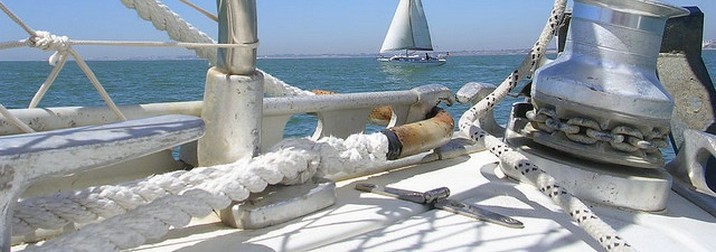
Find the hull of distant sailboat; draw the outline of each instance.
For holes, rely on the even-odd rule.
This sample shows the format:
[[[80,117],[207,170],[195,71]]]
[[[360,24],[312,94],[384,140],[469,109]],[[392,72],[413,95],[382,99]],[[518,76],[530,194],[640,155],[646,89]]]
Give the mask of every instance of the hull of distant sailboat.
[[[429,66],[437,66],[445,64],[448,60],[444,58],[429,58],[412,56],[398,55],[389,57],[380,57],[376,59],[380,62],[393,63],[410,65]]]

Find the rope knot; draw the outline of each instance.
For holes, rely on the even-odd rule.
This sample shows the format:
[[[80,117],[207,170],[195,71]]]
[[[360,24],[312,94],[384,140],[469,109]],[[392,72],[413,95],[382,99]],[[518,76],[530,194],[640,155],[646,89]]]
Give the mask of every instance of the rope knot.
[[[29,42],[30,46],[34,47],[39,48],[45,51],[56,51],[49,59],[49,64],[53,66],[62,58],[66,55],[68,50],[70,47],[69,38],[66,36],[58,36],[50,33],[46,31],[35,31],[36,34],[30,37]]]
[[[32,47],[39,48],[46,51],[57,51],[61,52],[66,51],[69,47],[69,38],[66,36],[58,36],[50,33],[46,31],[36,31],[36,35],[31,36],[29,40]]]

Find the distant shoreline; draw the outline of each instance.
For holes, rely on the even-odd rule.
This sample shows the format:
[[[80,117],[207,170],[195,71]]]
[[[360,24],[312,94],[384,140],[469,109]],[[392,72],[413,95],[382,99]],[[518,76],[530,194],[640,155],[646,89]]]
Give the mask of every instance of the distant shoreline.
[[[327,59],[332,58],[371,58],[380,56],[376,53],[356,53],[354,54],[348,53],[342,54],[283,54],[259,55],[256,59],[319,59],[323,58]],[[87,61],[149,61],[172,60],[202,60],[204,59],[191,55],[177,55],[175,56],[158,56],[136,57],[104,57],[86,58]],[[503,49],[501,50],[469,50],[451,51],[449,52],[450,56],[469,56],[492,55],[511,55],[524,54],[528,53],[530,49]],[[0,59],[0,61],[6,62],[21,61],[45,61],[48,59],[6,60]],[[439,52],[430,52],[433,54],[441,54],[446,55],[448,51],[443,51]],[[69,60],[73,60],[71,57]]]
[[[260,55],[256,58],[260,60],[283,59],[316,59],[349,58],[372,58],[377,57],[381,54],[361,53],[351,54],[347,53],[345,54],[282,54]],[[493,55],[497,56],[502,55],[524,55],[529,53],[530,49],[504,49],[500,50],[472,50],[450,51],[450,57],[473,56],[488,56]],[[206,60],[192,55],[177,55],[175,56],[159,56],[137,57],[132,57],[116,58],[110,57],[88,58],[84,60],[91,61],[150,61],[173,60]],[[0,62],[22,62],[47,61],[47,59],[7,60],[0,59]],[[703,51],[716,51],[716,48],[706,47]],[[548,49],[547,53],[556,53],[556,49]],[[434,54],[441,54],[445,55],[449,52],[431,52]],[[71,62],[74,59],[70,58]]]
[[[265,55],[258,56],[258,59],[299,59],[322,58],[370,58],[377,57],[381,54],[375,54],[362,53],[360,54],[287,54]],[[505,49],[501,50],[476,50],[444,51],[429,52],[432,54],[439,54],[446,55],[449,53],[450,56],[470,56],[493,55],[519,55],[529,53],[529,49]],[[388,52],[382,55],[390,55]],[[556,51],[553,48],[550,52]]]

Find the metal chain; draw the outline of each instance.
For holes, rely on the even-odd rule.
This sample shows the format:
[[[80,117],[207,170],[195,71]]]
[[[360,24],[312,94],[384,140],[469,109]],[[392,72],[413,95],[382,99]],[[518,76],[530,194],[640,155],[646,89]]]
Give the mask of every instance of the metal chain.
[[[656,128],[648,132],[642,132],[638,129],[634,127],[624,125],[615,127],[611,130],[607,129],[602,129],[599,123],[592,119],[581,117],[577,117],[566,119],[560,119],[553,109],[540,108],[536,111],[532,110],[527,113],[527,117],[531,122],[532,126],[537,129],[549,133],[559,131],[563,132],[568,139],[575,142],[590,145],[600,142],[607,142],[616,150],[624,152],[632,152],[642,150],[648,153],[658,152],[660,148],[667,146],[665,138],[667,137],[668,131],[664,132],[660,129]]]

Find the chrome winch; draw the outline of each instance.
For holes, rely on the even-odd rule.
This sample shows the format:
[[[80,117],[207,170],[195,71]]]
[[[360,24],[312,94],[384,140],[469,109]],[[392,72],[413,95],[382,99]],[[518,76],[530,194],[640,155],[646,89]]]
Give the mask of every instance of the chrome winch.
[[[636,167],[651,168],[663,167],[665,163],[658,148],[665,147],[674,102],[659,81],[656,74],[656,64],[665,24],[669,17],[687,14],[687,10],[651,1],[575,0],[565,51],[555,60],[536,71],[531,91],[532,103],[535,109],[527,114],[531,122],[528,130],[533,140],[544,145],[579,156],[598,161]]]
[[[668,18],[688,14],[688,10],[649,0],[575,0],[564,51],[553,61],[538,69],[534,75],[529,102],[515,103],[505,134],[506,141],[552,175],[577,196],[595,202],[648,211],[657,211],[664,208],[673,178],[664,170],[664,160],[659,149],[666,146],[674,103],[656,75],[656,65],[665,24]],[[502,169],[507,175],[517,178],[518,174],[510,174],[510,169]]]

